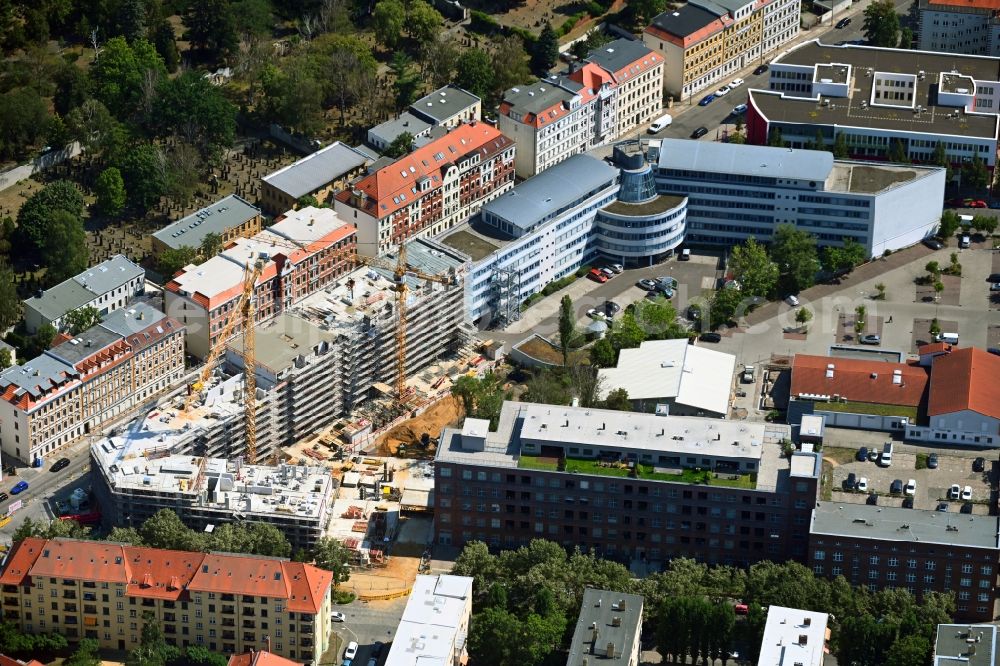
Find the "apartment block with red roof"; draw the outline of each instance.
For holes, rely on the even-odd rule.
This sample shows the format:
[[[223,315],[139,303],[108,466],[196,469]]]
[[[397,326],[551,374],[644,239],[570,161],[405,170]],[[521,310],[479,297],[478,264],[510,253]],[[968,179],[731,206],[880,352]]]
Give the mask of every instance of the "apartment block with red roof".
[[[515,144],[513,140],[491,125],[479,121],[459,125],[448,133],[354,183],[352,189],[336,194],[335,209],[342,219],[357,227],[358,253],[367,256],[382,256],[405,239],[437,235],[476,214],[483,204],[512,188],[514,179]]]
[[[918,0],[919,29],[916,49],[974,55],[1000,56],[1000,0]]]
[[[176,385],[184,374],[184,325],[145,303],[136,303],[130,308],[113,312],[100,324],[60,343],[37,357],[0,372],[0,447],[5,455],[29,463],[88,433],[96,432],[103,424],[128,413],[150,398]]]
[[[796,37],[799,29],[801,0],[692,0],[676,10],[669,10],[655,17],[643,34],[645,44],[661,53],[666,61],[664,80],[666,90],[680,100],[688,99],[697,92],[713,85],[726,83],[741,70],[763,62],[766,55],[780,48]],[[744,102],[745,97],[733,103]]]
[[[592,51],[583,63],[575,66],[564,74],[551,76],[536,83],[515,87],[507,91],[500,106],[498,128],[517,142],[516,172],[519,177],[528,178],[571,156],[615,140],[635,127],[654,120],[662,110],[663,57],[637,41],[621,38]]]
[[[264,268],[255,285],[255,320],[259,323],[273,318],[304,297],[324,287],[353,268],[356,250],[356,228],[339,218],[332,209],[307,207],[288,213],[280,221],[253,237],[236,239],[220,254],[197,266],[189,265],[172,278],[165,287],[164,302],[166,312],[187,326],[187,352],[203,359],[216,344],[227,342],[219,338],[242,292],[247,269],[260,257],[266,258]],[[232,336],[238,335],[242,328],[238,320],[232,331]]]
[[[192,644],[230,654],[265,649],[281,657],[314,664],[329,647],[332,574],[311,565],[275,558],[141,548],[107,542],[64,539],[45,540],[31,537],[14,545],[0,572],[3,616],[27,633],[60,633],[72,642],[91,637],[104,649],[128,650],[138,646],[144,621],[152,621],[160,625],[167,643],[183,648]]]

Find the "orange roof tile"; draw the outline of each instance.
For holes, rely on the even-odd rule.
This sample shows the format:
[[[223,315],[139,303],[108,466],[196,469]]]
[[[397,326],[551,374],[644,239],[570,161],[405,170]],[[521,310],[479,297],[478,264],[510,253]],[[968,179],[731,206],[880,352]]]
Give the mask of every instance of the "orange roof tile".
[[[266,651],[245,653],[231,656],[227,666],[301,666],[301,663],[287,659]]]
[[[7,557],[6,562],[0,577],[0,584],[7,585],[20,585],[28,578],[31,567],[42,553],[46,540],[34,537],[28,537],[14,545],[12,552]]]
[[[287,599],[289,610],[315,613],[319,611],[332,581],[332,574],[312,566],[269,558],[265,559],[250,556],[211,554],[205,556],[189,586],[191,591],[208,591],[220,593],[243,594]]]
[[[928,404],[928,416],[934,416],[968,410],[1000,420],[1000,357],[974,347],[967,347],[953,350],[934,359],[931,370],[930,394]]]
[[[317,613],[321,607],[332,583],[333,577],[331,572],[307,564],[292,562],[284,562],[283,566],[286,576],[289,581],[289,595],[288,608],[292,611]]]
[[[202,561],[205,557],[203,553],[125,546],[124,550],[129,580],[128,595],[132,596],[178,600],[197,572]]]
[[[1000,10],[1000,0],[931,0],[928,7],[933,8],[936,6],[957,7],[977,9],[991,11],[996,11]]]
[[[943,352],[950,352],[952,348],[950,344],[942,342],[937,343],[933,343],[922,345],[918,347],[918,354],[922,356],[928,354]]]
[[[793,397],[803,394],[840,396],[849,401],[917,407],[922,401],[928,381],[927,369],[918,365],[797,354],[793,360],[790,393]],[[893,373],[897,370],[901,371],[902,383],[893,384]],[[831,377],[827,376],[830,363],[834,366]]]
[[[40,557],[36,559],[30,570],[30,575],[104,582],[127,583],[128,577],[124,561],[124,546],[105,542],[64,539],[52,539],[45,543]]]
[[[43,663],[33,659],[26,662],[15,659],[4,655],[0,655],[0,666],[45,666]],[[276,664],[273,666],[280,666]]]

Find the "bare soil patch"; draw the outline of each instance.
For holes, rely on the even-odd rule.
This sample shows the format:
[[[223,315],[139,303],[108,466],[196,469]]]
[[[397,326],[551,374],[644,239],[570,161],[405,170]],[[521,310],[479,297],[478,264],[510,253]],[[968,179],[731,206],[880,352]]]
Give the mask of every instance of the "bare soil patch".
[[[459,424],[464,414],[463,406],[460,400],[452,396],[446,396],[417,417],[404,421],[381,436],[377,444],[377,456],[400,456],[399,447],[404,444],[403,457],[433,458],[435,450],[434,444],[424,450],[419,444],[422,434],[426,432],[435,442],[444,427]]]

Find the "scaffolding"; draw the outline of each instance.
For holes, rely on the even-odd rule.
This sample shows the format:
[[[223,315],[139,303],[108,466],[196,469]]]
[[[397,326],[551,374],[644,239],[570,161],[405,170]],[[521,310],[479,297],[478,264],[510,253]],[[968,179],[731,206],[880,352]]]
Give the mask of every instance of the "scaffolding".
[[[521,310],[520,305],[520,294],[519,275],[518,271],[501,268],[497,268],[493,272],[491,279],[491,288],[493,297],[498,328],[503,328],[520,319]]]

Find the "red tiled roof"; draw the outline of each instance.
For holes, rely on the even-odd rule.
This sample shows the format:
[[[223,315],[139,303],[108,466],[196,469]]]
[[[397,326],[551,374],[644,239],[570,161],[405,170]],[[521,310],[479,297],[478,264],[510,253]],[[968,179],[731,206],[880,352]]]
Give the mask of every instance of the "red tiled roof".
[[[45,666],[43,663],[33,659],[26,662],[15,659],[4,655],[0,655],[0,666]],[[272,666],[279,666],[277,663]]]
[[[0,576],[0,584],[7,585],[20,585],[28,578],[30,569],[41,554],[47,540],[34,537],[28,537],[14,545],[12,552],[8,555],[5,566]]]
[[[126,546],[124,550],[129,580],[127,595],[132,596],[178,600],[192,579],[205,556],[201,553]]]
[[[933,416],[967,410],[1000,420],[1000,357],[974,347],[956,349],[935,358],[931,370],[930,394],[928,405],[928,415]]]
[[[849,401],[917,407],[922,401],[928,380],[927,369],[917,365],[798,354],[793,360],[790,393],[793,397],[803,394],[824,395],[838,395]],[[893,373],[897,370],[901,372],[902,384],[893,384]],[[831,378],[827,376],[829,364],[834,365]]]
[[[53,539],[46,542],[43,547],[41,556],[36,559],[30,570],[30,575],[114,583],[128,583],[128,576],[124,561],[124,546],[116,544],[96,541]]]
[[[301,666],[301,663],[287,659],[266,651],[261,651],[257,652],[247,653],[231,656],[227,666]]]
[[[282,562],[286,578],[289,583],[289,594],[288,609],[294,611],[317,612],[321,607],[332,582],[332,573],[313,566],[295,562]]]
[[[930,0],[929,5],[932,9],[936,6],[957,7],[977,9],[991,11],[996,11],[1000,10],[1000,0]]]
[[[944,342],[939,342],[937,343],[933,343],[922,345],[918,347],[918,354],[922,356],[928,354],[943,352],[950,352],[953,346]]]

